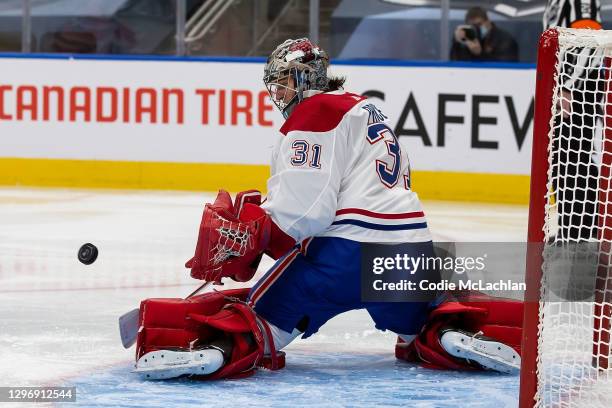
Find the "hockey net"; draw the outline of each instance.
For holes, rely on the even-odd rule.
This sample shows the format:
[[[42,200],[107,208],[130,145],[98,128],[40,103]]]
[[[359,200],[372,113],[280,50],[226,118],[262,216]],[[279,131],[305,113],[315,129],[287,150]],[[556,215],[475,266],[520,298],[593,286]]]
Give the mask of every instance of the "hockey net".
[[[528,242],[541,244],[530,248],[526,277],[528,289],[525,311],[520,407],[612,407],[612,365],[610,344],[612,300],[612,118],[612,32],[555,28],[545,32],[541,38],[538,58]]]

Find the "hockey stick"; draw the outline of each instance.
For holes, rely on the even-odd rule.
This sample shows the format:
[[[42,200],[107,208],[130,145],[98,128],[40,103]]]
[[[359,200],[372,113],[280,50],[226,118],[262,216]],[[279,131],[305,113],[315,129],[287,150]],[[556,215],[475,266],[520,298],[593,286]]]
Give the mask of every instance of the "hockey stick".
[[[124,348],[128,349],[134,344],[135,344],[140,327],[139,326],[139,313],[140,309],[136,308],[124,314],[119,317],[119,327],[121,340]],[[206,289],[213,282],[205,282],[186,297],[185,299],[187,299]]]

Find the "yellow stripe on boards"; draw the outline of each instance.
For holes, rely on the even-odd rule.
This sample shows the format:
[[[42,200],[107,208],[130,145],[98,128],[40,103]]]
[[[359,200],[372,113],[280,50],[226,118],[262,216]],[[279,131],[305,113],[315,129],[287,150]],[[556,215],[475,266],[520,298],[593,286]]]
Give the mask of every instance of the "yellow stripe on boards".
[[[0,185],[16,185],[50,187],[107,188],[215,191],[222,188],[232,191],[239,191],[253,188],[264,190],[269,173],[269,166],[257,165],[189,163],[137,162],[43,159],[27,159],[1,158],[0,163]]]
[[[234,192],[249,189],[258,189],[265,192],[266,181],[269,176],[269,166],[263,165],[230,164],[142,162],[43,159],[0,158],[0,185],[55,187],[180,190],[215,191],[221,188]],[[522,204],[527,204],[529,197],[529,176],[431,171],[413,171],[412,176],[412,186],[422,200],[434,200],[465,201]]]
[[[426,171],[413,171],[412,176],[412,187],[422,199],[433,200],[465,201],[516,204],[529,204],[530,177],[526,175],[515,175],[480,173],[470,173]]]

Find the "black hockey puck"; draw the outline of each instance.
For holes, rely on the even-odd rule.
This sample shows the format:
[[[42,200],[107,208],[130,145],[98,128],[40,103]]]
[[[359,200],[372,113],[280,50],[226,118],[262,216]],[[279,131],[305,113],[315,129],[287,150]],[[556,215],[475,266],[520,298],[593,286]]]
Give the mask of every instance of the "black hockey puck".
[[[90,243],[86,243],[79,248],[78,255],[78,260],[85,265],[89,265],[93,263],[97,258],[98,254],[98,250],[96,246]]]

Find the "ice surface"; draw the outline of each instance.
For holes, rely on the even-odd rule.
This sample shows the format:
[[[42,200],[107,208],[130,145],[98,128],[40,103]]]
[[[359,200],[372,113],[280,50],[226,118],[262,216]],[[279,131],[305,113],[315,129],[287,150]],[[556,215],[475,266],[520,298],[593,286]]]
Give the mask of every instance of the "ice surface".
[[[277,372],[261,371],[250,379],[209,383],[184,380],[161,382],[144,382],[131,372],[134,349],[124,350],[121,345],[117,324],[118,316],[136,307],[141,299],[149,297],[183,297],[198,285],[181,265],[192,255],[203,203],[213,197],[208,193],[148,192],[5,188],[0,190],[0,376],[2,386],[54,385],[77,386],[77,406],[403,406],[426,407],[513,407],[517,405],[518,377],[489,373],[464,373],[435,371],[396,361],[393,355],[395,335],[374,330],[367,314],[359,311],[347,313],[332,320],[316,335],[306,340],[297,340],[287,348],[287,368]],[[522,241],[526,235],[527,207],[426,202],[425,210],[436,241]],[[100,253],[97,261],[91,266],[80,265],[76,256],[78,248],[87,241],[98,246]],[[264,260],[258,274],[271,265],[271,260]]]

